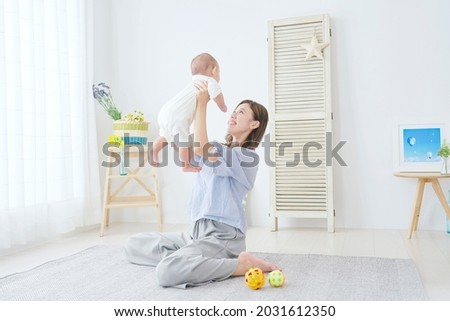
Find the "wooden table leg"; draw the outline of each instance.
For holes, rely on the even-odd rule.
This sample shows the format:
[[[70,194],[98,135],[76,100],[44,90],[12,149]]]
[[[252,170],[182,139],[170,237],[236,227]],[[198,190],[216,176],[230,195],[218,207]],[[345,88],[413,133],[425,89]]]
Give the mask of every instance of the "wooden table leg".
[[[162,226],[162,220],[160,204],[159,195],[159,187],[158,178],[154,167],[152,167],[152,176],[154,188],[154,194],[155,198],[157,215],[158,219],[159,227],[161,230]]]
[[[106,228],[104,227],[109,225],[109,217],[110,211],[109,207],[111,194],[111,167],[108,167],[106,173],[104,192],[103,206],[102,211],[101,223],[100,234],[101,238],[104,234],[104,230]]]
[[[419,178],[418,181],[417,185],[416,196],[412,213],[411,221],[410,226],[407,237],[410,239],[412,235],[413,230],[417,230],[417,228],[420,212],[423,196],[425,184],[425,179]]]
[[[448,218],[450,219],[450,208],[445,197],[445,195],[443,192],[438,179],[436,178],[431,179],[431,180],[433,188],[439,200],[445,211]]]

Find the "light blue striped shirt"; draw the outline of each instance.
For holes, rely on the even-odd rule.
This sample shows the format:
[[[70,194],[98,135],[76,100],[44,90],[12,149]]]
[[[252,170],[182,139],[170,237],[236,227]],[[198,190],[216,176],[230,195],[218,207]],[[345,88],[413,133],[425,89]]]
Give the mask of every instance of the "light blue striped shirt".
[[[246,148],[236,147],[230,148],[214,141],[215,148],[219,155],[217,161],[213,163],[199,158],[195,159],[203,169],[196,175],[196,179],[189,203],[188,208],[188,212],[194,222],[202,218],[211,219],[238,228],[244,233],[247,231],[247,222],[244,210],[243,200],[246,195],[253,187],[258,169],[259,157],[254,151]]]

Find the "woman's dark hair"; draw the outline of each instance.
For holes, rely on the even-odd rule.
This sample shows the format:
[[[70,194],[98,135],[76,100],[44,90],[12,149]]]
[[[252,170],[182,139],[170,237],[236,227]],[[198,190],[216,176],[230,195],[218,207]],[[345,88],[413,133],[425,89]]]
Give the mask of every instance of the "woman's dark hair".
[[[252,100],[243,100],[238,104],[236,108],[243,104],[248,104],[253,113],[254,120],[259,121],[259,127],[256,128],[250,133],[245,141],[239,143],[239,146],[251,149],[255,149],[261,141],[265,132],[269,118],[267,110],[264,106]],[[230,134],[227,134],[225,138],[225,145],[229,147],[234,147],[233,138]]]

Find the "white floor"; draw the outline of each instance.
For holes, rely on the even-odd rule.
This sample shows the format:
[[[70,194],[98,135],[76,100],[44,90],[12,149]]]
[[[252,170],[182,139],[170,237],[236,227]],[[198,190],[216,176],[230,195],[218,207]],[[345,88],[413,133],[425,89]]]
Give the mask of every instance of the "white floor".
[[[406,239],[406,230],[345,230],[339,229],[334,233],[328,233],[323,229],[281,229],[277,232],[270,232],[269,228],[250,228],[247,235],[247,250],[258,252],[268,252],[357,256],[371,256],[395,258],[410,258],[414,260],[419,271],[425,289],[430,300],[450,300],[450,235],[442,231],[417,231],[410,240]],[[21,251],[16,253],[0,257],[0,277],[13,273],[27,270],[50,260],[69,255],[98,244],[124,244],[128,236],[137,232],[157,230],[156,226],[151,224],[113,223],[107,230],[106,235],[100,239],[98,235],[98,229],[88,231],[64,237],[52,242]],[[184,231],[187,226],[164,226],[163,231]]]

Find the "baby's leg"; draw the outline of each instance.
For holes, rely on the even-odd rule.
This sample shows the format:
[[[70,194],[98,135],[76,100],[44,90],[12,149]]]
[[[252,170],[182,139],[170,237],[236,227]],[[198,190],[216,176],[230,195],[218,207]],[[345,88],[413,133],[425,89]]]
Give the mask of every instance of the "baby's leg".
[[[167,143],[166,137],[160,136],[154,141],[152,150],[148,152],[150,152],[149,156],[151,157],[150,162],[151,165],[156,167],[160,164],[158,156],[160,150],[161,151]]]
[[[180,161],[182,162],[183,166],[183,171],[186,172],[197,172],[201,170],[201,167],[199,167],[191,165],[190,160],[190,148],[185,147],[179,148],[179,153]]]

